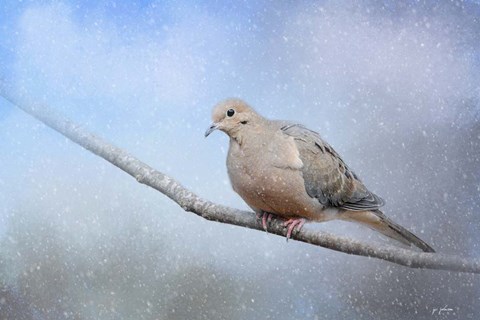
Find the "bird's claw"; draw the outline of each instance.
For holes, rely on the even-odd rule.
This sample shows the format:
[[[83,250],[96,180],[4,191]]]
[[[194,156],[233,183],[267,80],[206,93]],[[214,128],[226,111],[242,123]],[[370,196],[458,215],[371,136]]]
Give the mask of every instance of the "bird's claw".
[[[288,228],[287,231],[286,238],[287,242],[291,237],[292,234],[295,229],[298,233],[301,229],[307,220],[303,218],[292,218],[283,222],[283,226]],[[268,234],[268,226],[273,216],[275,215],[270,213],[262,211],[263,212],[257,213],[257,219],[261,219],[263,228]]]
[[[293,231],[296,230],[297,232],[301,230],[306,221],[306,219],[302,218],[291,218],[284,222],[283,225],[286,227],[288,227],[287,232],[286,238],[287,242],[291,237]]]
[[[257,214],[257,219],[261,219],[262,221],[262,226],[264,230],[268,233],[268,222],[269,224],[273,216],[273,214],[262,211],[262,212]]]

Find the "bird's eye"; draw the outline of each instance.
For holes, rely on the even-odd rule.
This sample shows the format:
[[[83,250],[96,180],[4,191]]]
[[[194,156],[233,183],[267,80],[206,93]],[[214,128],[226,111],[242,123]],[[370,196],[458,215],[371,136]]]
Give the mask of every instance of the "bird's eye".
[[[235,113],[235,110],[233,109],[229,109],[226,113],[226,114],[228,117],[232,117]]]

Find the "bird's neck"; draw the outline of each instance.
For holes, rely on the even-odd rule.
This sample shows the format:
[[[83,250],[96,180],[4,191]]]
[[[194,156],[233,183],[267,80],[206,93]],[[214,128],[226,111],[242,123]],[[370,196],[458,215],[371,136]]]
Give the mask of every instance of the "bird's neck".
[[[266,125],[266,123],[258,123],[254,124],[248,124],[244,126],[246,127],[241,127],[229,133],[230,138],[232,143],[238,144],[240,148],[253,148],[257,145],[263,143],[259,140],[259,136],[268,137],[270,130],[269,126]]]

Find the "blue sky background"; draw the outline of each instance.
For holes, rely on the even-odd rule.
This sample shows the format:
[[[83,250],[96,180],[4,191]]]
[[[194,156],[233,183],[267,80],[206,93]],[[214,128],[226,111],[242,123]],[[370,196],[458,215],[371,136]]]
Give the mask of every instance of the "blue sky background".
[[[295,120],[321,133],[373,191],[386,199],[385,213],[427,241],[438,251],[479,258],[480,128],[479,124],[480,6],[476,1],[451,2],[385,1],[245,1],[230,3],[215,1],[128,1],[7,1],[0,3],[0,81],[14,92],[27,92],[28,98],[56,109],[93,132],[123,148],[159,170],[173,176],[202,197],[238,208],[248,208],[229,186],[225,165],[228,138],[219,132],[204,140],[203,133],[210,123],[211,106],[230,95],[244,98],[266,117]],[[174,204],[0,99],[0,282],[0,316],[10,318],[47,319],[68,317],[114,319],[199,318],[203,319],[290,318],[431,319],[431,309],[447,305],[454,308],[456,318],[475,319],[480,309],[479,277],[437,271],[411,270],[379,261],[344,255],[250,230],[208,222],[184,212]],[[331,222],[307,226],[367,241],[390,242],[368,230],[347,223]]]

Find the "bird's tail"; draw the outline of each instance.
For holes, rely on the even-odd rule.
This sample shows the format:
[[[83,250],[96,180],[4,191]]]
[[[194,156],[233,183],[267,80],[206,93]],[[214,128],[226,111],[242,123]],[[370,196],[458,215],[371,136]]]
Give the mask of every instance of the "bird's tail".
[[[340,216],[342,220],[360,223],[385,235],[409,246],[412,244],[419,248],[425,252],[435,252],[434,249],[425,242],[415,235],[403,227],[392,221],[379,210],[375,210],[371,211],[343,211]]]

